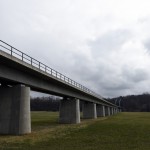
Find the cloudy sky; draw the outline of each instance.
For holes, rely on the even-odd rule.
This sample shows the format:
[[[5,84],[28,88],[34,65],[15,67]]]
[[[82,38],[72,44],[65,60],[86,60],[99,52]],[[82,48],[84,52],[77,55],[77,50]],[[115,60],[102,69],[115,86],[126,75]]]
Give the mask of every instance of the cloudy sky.
[[[135,94],[141,94],[145,92],[150,92],[150,0],[41,0],[0,0],[0,39],[10,44],[62,73],[84,85],[105,97],[114,97],[122,95]]]

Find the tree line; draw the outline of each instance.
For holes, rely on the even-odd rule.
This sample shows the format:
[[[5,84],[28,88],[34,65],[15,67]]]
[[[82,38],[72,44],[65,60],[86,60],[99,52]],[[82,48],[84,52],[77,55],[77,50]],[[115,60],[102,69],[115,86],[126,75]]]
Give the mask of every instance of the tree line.
[[[114,98],[108,99],[106,99],[113,103],[121,106],[123,111],[132,112],[150,112],[150,94],[148,93],[143,93],[145,94],[138,95],[134,95],[122,96]]]
[[[47,97],[31,97],[31,111],[58,111],[59,109],[60,102],[60,98],[54,96],[51,96]]]
[[[119,106],[120,105],[123,111],[132,112],[150,112],[150,94],[148,93],[143,93],[145,94],[138,95],[134,95],[122,96],[114,98],[109,98],[105,100],[107,100]],[[54,96],[50,96],[48,97],[37,97],[31,98],[31,111],[59,111],[59,107],[61,98],[59,97]],[[82,111],[82,100],[80,103],[80,108]]]

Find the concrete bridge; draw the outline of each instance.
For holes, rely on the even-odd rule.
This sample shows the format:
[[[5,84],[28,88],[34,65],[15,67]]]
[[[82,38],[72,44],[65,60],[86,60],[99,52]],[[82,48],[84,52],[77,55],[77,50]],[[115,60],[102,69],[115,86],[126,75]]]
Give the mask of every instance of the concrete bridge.
[[[35,59],[22,52],[10,45],[0,40],[0,134],[12,134],[17,135],[29,133],[31,132],[30,104],[30,90],[37,91],[49,94],[52,94],[63,97],[60,103],[60,108],[59,123],[80,123],[80,100],[84,101],[83,102],[83,118],[88,119],[95,119],[99,117],[109,116],[115,114],[119,111],[119,108],[115,105],[107,101],[102,97],[84,86],[74,81],[51,68],[47,66]]]

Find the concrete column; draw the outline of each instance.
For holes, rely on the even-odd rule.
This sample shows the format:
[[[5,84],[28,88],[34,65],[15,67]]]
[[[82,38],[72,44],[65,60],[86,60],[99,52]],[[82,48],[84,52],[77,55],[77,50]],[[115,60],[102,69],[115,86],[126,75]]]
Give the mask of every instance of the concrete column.
[[[110,117],[112,114],[112,107],[108,107],[110,108]]]
[[[84,102],[83,105],[83,118],[86,119],[96,119],[97,117],[96,104],[92,102]]]
[[[75,124],[80,123],[80,110],[79,103],[79,99],[73,98],[64,98],[64,99],[60,101],[60,107],[59,122],[62,123],[73,124],[73,123]]]
[[[30,108],[30,88],[25,86],[17,85],[18,86],[10,87],[0,87],[0,134],[6,134],[17,135],[26,134],[31,132],[31,127]]]
[[[113,115],[114,114],[113,107],[110,107],[110,114]]]
[[[109,106],[105,106],[105,116],[110,116],[110,107]]]
[[[113,109],[113,113],[116,114],[115,109],[114,107]]]
[[[116,108],[116,115],[118,112],[118,108]]]
[[[117,114],[117,108],[115,108],[115,114]]]
[[[105,106],[97,104],[97,109],[96,107],[97,111],[97,116],[100,117],[105,117]]]
[[[118,114],[119,110],[118,107],[116,111],[117,111]]]

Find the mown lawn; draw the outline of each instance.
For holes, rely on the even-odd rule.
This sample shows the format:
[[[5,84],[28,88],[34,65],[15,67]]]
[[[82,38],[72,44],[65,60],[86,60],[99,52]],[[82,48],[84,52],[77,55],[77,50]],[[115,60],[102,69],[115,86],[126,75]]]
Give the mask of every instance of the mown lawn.
[[[58,113],[50,112],[32,112],[32,133],[27,135],[21,136],[0,136],[0,150],[19,150],[17,149],[24,150],[150,150],[150,113],[120,113],[111,117],[99,118],[95,120],[82,120],[82,123],[77,125],[66,125],[58,124]]]

